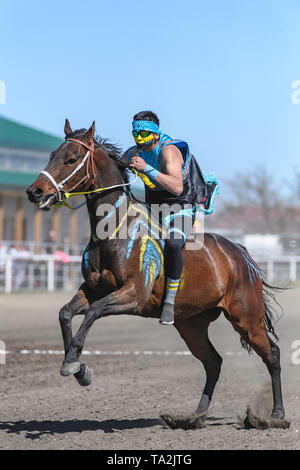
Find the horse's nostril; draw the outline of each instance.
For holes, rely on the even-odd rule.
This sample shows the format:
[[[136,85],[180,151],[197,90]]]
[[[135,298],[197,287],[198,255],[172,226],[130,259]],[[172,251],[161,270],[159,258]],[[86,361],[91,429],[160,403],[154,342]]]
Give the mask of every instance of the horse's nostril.
[[[42,189],[38,187],[37,187],[32,190],[27,189],[27,191],[26,191],[28,195],[30,200],[33,202],[39,201],[43,195],[44,194]]]
[[[32,194],[37,197],[41,196],[43,194],[43,190],[41,188],[37,187],[38,188],[33,189]]]

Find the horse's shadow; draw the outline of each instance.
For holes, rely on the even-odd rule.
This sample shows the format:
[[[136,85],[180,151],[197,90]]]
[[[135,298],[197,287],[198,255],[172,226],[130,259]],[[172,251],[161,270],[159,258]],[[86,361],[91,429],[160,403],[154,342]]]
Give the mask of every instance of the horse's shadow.
[[[48,420],[40,421],[32,420],[34,421],[0,422],[0,430],[5,430],[10,434],[20,434],[21,432],[25,432],[25,438],[34,440],[39,438],[44,435],[50,435],[74,433],[80,433],[84,431],[96,431],[101,430],[105,433],[113,433],[117,430],[121,430],[140,429],[164,424],[161,419],[144,419],[122,420],[112,419],[110,420],[99,421],[93,420],[80,420],[52,421]]]

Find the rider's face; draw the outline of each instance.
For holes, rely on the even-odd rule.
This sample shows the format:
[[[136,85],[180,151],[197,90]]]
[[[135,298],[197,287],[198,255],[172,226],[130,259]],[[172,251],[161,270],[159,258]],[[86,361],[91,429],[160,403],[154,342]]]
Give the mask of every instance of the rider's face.
[[[137,132],[138,131],[133,131],[133,136],[136,143],[140,148],[145,149],[150,149],[150,151],[154,145],[154,148],[157,144],[158,139],[159,141],[159,134],[153,133],[149,131],[143,131],[144,130]]]
[[[153,133],[149,132],[151,131],[143,130],[139,130],[141,131],[134,131],[132,132],[135,142],[139,145],[147,144],[153,140]]]

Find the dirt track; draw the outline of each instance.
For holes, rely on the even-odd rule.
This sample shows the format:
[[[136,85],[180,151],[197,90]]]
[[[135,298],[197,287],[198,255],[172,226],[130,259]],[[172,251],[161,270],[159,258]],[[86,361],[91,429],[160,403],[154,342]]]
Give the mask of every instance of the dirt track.
[[[58,320],[58,309],[70,298],[70,294],[23,294],[0,297],[0,340],[5,341],[7,350],[6,365],[0,365],[0,449],[168,449],[185,450],[198,449],[300,449],[300,365],[293,365],[291,359],[293,341],[300,340],[300,289],[279,295],[285,314],[275,328],[280,335],[283,386],[286,414],[291,423],[290,429],[242,430],[238,416],[244,417],[247,405],[263,413],[269,412],[272,404],[269,375],[265,366],[255,354],[249,356],[241,348],[238,336],[222,315],[210,328],[210,338],[224,359],[222,373],[214,394],[206,427],[198,430],[171,430],[158,418],[162,412],[191,413],[197,406],[206,377],[201,363],[190,355],[176,354],[187,349],[174,327],[161,327],[157,321],[127,317],[106,318],[97,322],[89,334],[85,347],[90,352],[100,351],[106,354],[81,356],[91,366],[95,374],[92,386],[81,388],[73,377],[64,378],[59,375],[62,354],[20,354],[20,350],[62,350],[62,343]]]

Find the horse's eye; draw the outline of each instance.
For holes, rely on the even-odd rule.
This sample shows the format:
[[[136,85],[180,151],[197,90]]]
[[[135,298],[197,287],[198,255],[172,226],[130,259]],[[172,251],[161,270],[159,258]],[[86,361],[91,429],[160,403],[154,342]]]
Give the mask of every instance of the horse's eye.
[[[76,159],[74,158],[72,158],[68,160],[65,162],[65,164],[70,165],[74,164],[76,161]]]

